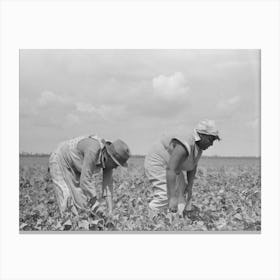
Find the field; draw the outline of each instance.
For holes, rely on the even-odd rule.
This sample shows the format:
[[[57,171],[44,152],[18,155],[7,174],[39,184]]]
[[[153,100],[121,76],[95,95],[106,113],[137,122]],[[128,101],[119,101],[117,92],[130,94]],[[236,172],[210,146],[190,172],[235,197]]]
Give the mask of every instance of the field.
[[[19,231],[60,231],[64,230],[95,231],[205,231],[261,231],[261,188],[260,159],[256,158],[201,158],[193,189],[193,203],[192,210],[184,213],[184,217],[180,217],[176,214],[164,212],[156,214],[149,210],[148,205],[152,196],[151,186],[144,174],[143,165],[143,157],[134,157],[130,159],[128,169],[117,169],[114,175],[114,197],[115,209],[112,218],[108,219],[106,213],[105,201],[100,201],[99,207],[90,211],[82,211],[78,213],[68,212],[61,218],[56,202],[54,190],[47,173],[48,157],[20,156],[19,193]]]

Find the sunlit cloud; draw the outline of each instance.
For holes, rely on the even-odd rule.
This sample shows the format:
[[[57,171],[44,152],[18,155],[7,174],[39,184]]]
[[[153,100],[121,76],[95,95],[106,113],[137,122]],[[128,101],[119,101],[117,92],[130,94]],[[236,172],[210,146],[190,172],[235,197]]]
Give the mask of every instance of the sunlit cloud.
[[[170,76],[166,76],[162,75],[153,78],[152,82],[155,95],[167,99],[172,99],[181,97],[185,97],[188,95],[189,87],[187,80],[181,72],[177,72]]]

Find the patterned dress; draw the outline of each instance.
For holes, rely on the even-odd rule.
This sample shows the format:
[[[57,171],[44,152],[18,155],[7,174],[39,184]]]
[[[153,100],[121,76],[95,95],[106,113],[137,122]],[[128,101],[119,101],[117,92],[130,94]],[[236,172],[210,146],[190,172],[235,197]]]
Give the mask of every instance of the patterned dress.
[[[91,153],[95,161],[95,166],[94,173],[100,172],[102,168],[101,157],[102,153],[101,152],[106,141],[96,136],[88,135],[90,136],[82,136],[61,143],[51,155],[49,161],[49,168],[51,177],[55,187],[56,196],[61,213],[65,211],[68,208],[74,206],[81,209],[86,207],[88,202],[89,197],[96,196],[96,189],[95,185],[94,174],[89,174],[87,178],[84,178],[81,185],[81,175],[83,166],[85,163],[83,154],[77,147],[78,143],[85,138],[90,138],[98,142],[97,143],[96,148],[91,151]]]

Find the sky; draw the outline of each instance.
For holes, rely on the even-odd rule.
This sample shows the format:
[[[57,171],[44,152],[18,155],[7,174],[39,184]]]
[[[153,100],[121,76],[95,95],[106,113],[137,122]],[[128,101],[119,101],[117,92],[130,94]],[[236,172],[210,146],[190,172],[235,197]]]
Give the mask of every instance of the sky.
[[[191,132],[198,122],[204,119],[214,119],[223,141],[215,141],[214,145],[202,154],[210,156],[260,156],[260,50],[189,50],[20,50],[19,123],[20,127],[19,152],[51,153],[61,141],[83,135],[94,134],[111,141],[122,138],[129,146],[132,154],[145,155],[153,143],[166,133],[180,133]]]

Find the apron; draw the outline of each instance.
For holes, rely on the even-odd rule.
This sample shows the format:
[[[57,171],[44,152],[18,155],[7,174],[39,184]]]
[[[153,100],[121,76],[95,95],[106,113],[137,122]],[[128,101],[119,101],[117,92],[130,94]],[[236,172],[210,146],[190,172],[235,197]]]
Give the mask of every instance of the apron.
[[[158,142],[154,144],[149,152],[145,158],[144,165],[145,173],[149,180],[152,185],[153,191],[153,198],[149,205],[152,210],[158,210],[168,208],[167,186],[166,173],[166,169],[173,149],[171,143],[171,139],[177,139],[185,146],[189,153],[188,158],[182,163],[181,170],[176,177],[176,190],[186,188],[186,176],[185,172],[193,170],[196,166],[201,156],[202,152],[197,146],[195,142],[198,136],[194,134],[191,135],[185,136],[165,136]]]

